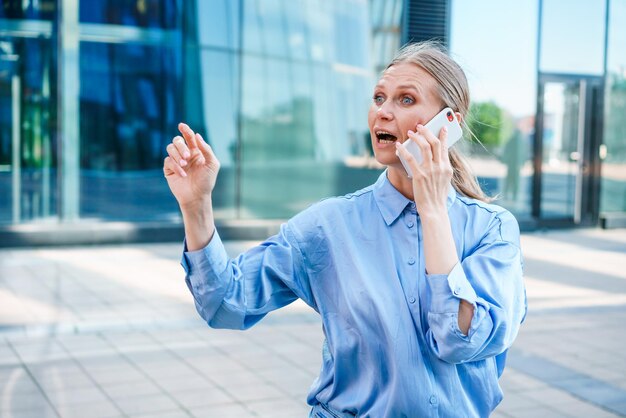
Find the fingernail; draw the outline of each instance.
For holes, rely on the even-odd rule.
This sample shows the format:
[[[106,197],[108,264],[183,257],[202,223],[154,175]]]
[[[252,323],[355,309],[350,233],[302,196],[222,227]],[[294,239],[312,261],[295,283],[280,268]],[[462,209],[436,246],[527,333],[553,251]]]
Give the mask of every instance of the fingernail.
[[[408,130],[408,134],[411,135],[409,134],[414,134],[415,132],[411,130]]]
[[[180,160],[180,165],[182,166],[186,166],[187,164],[187,162],[183,159]]]
[[[185,171],[183,170],[181,175],[183,176],[181,177],[187,177],[187,175]]]
[[[445,126],[442,128],[444,132],[447,132],[448,130],[446,126]]]
[[[186,159],[190,158],[190,154],[189,152],[185,152],[184,154],[184,158]]]
[[[421,124],[417,124],[417,129],[419,130],[423,128],[423,125]]]

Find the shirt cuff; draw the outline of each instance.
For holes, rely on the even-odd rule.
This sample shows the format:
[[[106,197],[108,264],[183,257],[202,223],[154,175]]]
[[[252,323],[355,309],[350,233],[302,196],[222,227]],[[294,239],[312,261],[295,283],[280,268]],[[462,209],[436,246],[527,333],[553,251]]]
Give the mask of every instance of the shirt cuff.
[[[430,313],[458,313],[460,300],[462,299],[476,307],[477,296],[475,291],[467,278],[460,262],[458,262],[449,274],[440,274],[426,275],[427,281],[431,291],[431,300]]]
[[[218,275],[226,270],[229,259],[223,244],[217,230],[215,230],[213,236],[207,246],[199,250],[193,251],[188,251],[185,239],[183,246],[183,255],[181,260],[181,264],[187,275],[191,276],[200,271],[211,271]]]

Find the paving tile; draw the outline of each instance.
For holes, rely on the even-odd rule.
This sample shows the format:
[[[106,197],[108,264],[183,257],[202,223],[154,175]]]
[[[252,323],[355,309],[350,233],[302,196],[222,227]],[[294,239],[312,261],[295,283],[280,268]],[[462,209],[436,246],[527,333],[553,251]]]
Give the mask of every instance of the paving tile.
[[[163,390],[151,381],[131,382],[122,381],[124,382],[111,383],[100,385],[100,389],[108,395],[113,400],[137,397],[145,397],[151,395],[163,394]]]
[[[236,401],[233,397],[221,389],[214,387],[197,390],[190,390],[182,392],[171,393],[171,396],[176,399],[177,402],[187,408],[192,408],[206,406],[214,406],[226,404],[231,404]]]
[[[243,406],[239,404],[231,404],[227,405],[223,405],[204,407],[190,408],[190,411],[193,416],[199,418],[239,418],[251,416],[251,412]]]
[[[57,407],[57,411],[62,418],[117,418],[123,416],[120,410],[113,404],[109,402],[92,402],[88,403],[71,405],[61,405]]]
[[[59,418],[59,416],[55,410],[51,406],[47,405],[39,405],[35,404],[32,408],[26,409],[8,409],[0,411],[0,416],[6,417],[25,418]]]
[[[160,395],[155,395],[116,399],[115,404],[127,415],[136,415],[147,414],[155,412],[159,413],[163,412],[179,410],[180,408],[173,400],[166,396]]]
[[[193,416],[184,410],[179,410],[177,411],[172,411],[161,413],[154,413],[154,412],[147,414],[134,415],[130,415],[130,418],[189,418]]]
[[[235,387],[224,387],[227,392],[235,399],[242,403],[265,400],[277,399],[281,399],[285,398],[285,394],[278,389],[269,385],[258,385],[239,385]]]
[[[9,414],[10,411],[14,416],[19,416],[18,411],[28,411],[36,408],[37,410],[49,408],[52,406],[41,392],[23,394],[13,394],[3,391],[0,404],[0,416],[4,416]]]
[[[305,402],[298,402],[292,399],[282,399],[278,400],[252,402],[247,403],[247,407],[258,416],[270,418],[275,417],[291,418],[289,417],[307,417],[311,409]]]
[[[75,388],[64,390],[57,390],[53,392],[46,391],[46,395],[52,405],[58,409],[64,406],[73,406],[89,404],[107,403],[108,399],[99,388],[92,387],[90,388]]]
[[[547,407],[532,407],[534,408],[523,409],[519,409],[514,411],[506,412],[507,415],[513,418],[537,418],[541,417],[560,418],[569,418],[568,415],[563,414],[555,411]]]

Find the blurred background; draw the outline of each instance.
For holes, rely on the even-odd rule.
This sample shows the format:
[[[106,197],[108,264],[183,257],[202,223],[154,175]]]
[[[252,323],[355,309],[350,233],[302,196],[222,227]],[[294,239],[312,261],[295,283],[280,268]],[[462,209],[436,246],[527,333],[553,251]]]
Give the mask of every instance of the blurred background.
[[[474,100],[469,125],[482,144],[468,138],[462,146],[486,191],[517,216],[524,230],[577,225],[615,227],[626,226],[626,2],[622,0],[544,0],[523,2],[511,0],[297,0],[3,0],[0,9],[0,246],[60,241],[67,243],[95,240],[97,230],[102,241],[128,241],[182,236],[180,213],[161,173],[166,144],[177,134],[177,122],[184,121],[206,137],[223,163],[214,199],[217,221],[249,228],[268,219],[286,219],[322,197],[347,193],[373,183],[382,169],[372,156],[366,116],[377,75],[405,42],[436,38],[443,42],[466,71]]]

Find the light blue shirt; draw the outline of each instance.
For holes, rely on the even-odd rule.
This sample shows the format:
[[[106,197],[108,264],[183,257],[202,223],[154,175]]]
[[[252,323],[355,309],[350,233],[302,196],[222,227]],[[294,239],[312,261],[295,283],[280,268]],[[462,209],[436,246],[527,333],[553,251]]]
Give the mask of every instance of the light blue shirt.
[[[394,188],[383,172],[375,184],[347,196],[327,199],[313,205],[282,225],[279,233],[234,259],[229,259],[217,231],[206,249],[184,253],[182,263],[187,273],[186,280],[199,313],[212,328],[248,329],[271,311],[300,298],[320,314],[325,336],[321,374],[312,385],[307,401],[311,405],[322,404],[339,416],[382,417],[487,417],[503,398],[498,380],[503,371],[506,351],[514,341],[526,312],[518,223],[510,213],[503,208],[458,195],[451,186],[447,204],[459,262],[448,275],[426,275],[420,218],[413,203]],[[458,327],[458,311],[461,298],[475,307],[468,335],[464,335]]]

